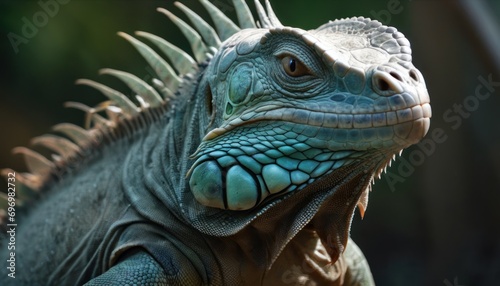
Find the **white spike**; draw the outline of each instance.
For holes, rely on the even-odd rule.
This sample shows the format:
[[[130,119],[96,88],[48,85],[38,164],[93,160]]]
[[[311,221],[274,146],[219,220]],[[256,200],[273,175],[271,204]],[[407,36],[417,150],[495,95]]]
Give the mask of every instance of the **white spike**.
[[[175,69],[182,75],[186,74],[192,71],[197,65],[195,60],[190,56],[186,52],[162,38],[147,32],[138,31],[134,33],[138,36],[146,38],[154,44],[165,54],[172,64]]]
[[[263,28],[272,28],[272,25],[263,6],[262,5],[259,0],[255,0],[254,2],[260,20],[260,24],[262,27]]]
[[[270,3],[269,0],[267,0],[265,1],[267,12],[268,18],[270,22],[273,27],[283,27],[283,26],[279,20],[274,12]]]
[[[164,14],[179,28],[186,38],[190,43],[193,53],[198,63],[202,63],[206,58],[207,48],[203,42],[201,37],[193,28],[173,14],[169,11],[163,8],[158,8],[157,11]]]
[[[90,86],[98,90],[102,93],[118,106],[120,106],[123,111],[124,117],[130,118],[136,115],[140,112],[139,111],[135,104],[131,101],[123,94],[102,84],[96,82],[91,80],[83,79],[76,80],[76,84],[81,84]]]
[[[232,0],[234,6],[236,10],[237,15],[240,26],[243,29],[252,28],[256,28],[255,21],[251,12],[248,6],[244,0]]]
[[[212,47],[219,48],[221,42],[218,35],[212,27],[197,14],[187,7],[181,3],[175,2],[174,4],[186,14],[194,26],[198,31],[208,45]]]
[[[224,41],[239,31],[241,29],[229,19],[226,15],[210,2],[206,0],[200,0],[201,3],[205,8],[208,12],[214,23],[217,31],[221,40]]]
[[[118,35],[129,41],[144,58],[148,63],[155,71],[156,73],[165,84],[168,87],[175,90],[182,83],[182,79],[178,76],[171,66],[151,48],[145,44],[131,36],[123,32],[119,32]]]
[[[28,169],[31,173],[36,174],[41,176],[45,176],[49,174],[55,167],[54,163],[45,157],[38,153],[30,149],[23,147],[17,147],[12,150],[12,154],[22,154],[24,157],[26,165]]]
[[[63,105],[66,107],[78,109],[84,111],[86,114],[85,125],[83,126],[87,129],[91,129],[91,122],[92,122],[96,125],[110,127],[114,125],[112,121],[106,119],[98,114],[95,113],[99,111],[86,105],[82,103],[76,102],[67,102]]]
[[[163,102],[163,100],[156,90],[145,82],[134,75],[129,73],[111,69],[102,69],[99,73],[104,74],[112,75],[118,78],[122,81],[131,89],[138,94],[141,98],[149,103],[149,105],[154,107],[161,106]]]
[[[81,147],[88,146],[93,140],[91,133],[91,132],[73,124],[69,123],[62,123],[56,125],[52,128],[54,131],[62,133],[74,141],[77,145]]]
[[[38,137],[33,138],[31,141],[33,145],[40,145],[45,147],[59,154],[62,158],[66,160],[73,157],[80,152],[80,148],[74,143],[73,143],[67,139],[58,136],[50,135],[43,135]]]

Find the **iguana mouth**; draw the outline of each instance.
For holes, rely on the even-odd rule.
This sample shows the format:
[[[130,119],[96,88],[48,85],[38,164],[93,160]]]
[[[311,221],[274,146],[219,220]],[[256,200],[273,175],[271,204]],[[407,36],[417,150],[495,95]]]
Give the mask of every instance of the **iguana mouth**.
[[[262,121],[281,121],[294,123],[312,127],[323,128],[323,130],[337,129],[343,132],[352,133],[363,132],[363,136],[371,136],[367,133],[376,133],[378,130],[381,134],[384,129],[394,128],[394,134],[403,141],[408,141],[409,145],[419,141],[428,130],[431,116],[431,108],[429,102],[425,102],[395,111],[364,113],[357,114],[353,113],[336,113],[303,109],[293,107],[279,107],[272,105],[263,106],[254,110],[247,112],[240,116],[209,132],[203,139],[203,141],[212,140],[238,127]],[[410,126],[421,119],[423,126],[416,131]],[[404,142],[397,142],[405,145]]]

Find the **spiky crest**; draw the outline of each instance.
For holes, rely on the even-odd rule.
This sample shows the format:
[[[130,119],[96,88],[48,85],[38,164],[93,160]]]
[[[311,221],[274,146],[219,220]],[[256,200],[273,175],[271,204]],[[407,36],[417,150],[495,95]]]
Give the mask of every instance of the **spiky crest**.
[[[89,86],[101,92],[108,100],[92,107],[76,102],[67,102],[64,106],[85,111],[85,121],[84,128],[68,123],[56,124],[52,130],[62,135],[44,135],[34,138],[30,144],[42,146],[53,152],[50,159],[30,149],[23,147],[13,148],[12,153],[23,155],[28,171],[22,173],[16,171],[17,182],[36,192],[42,189],[52,178],[60,176],[71,162],[86,156],[102,145],[122,137],[131,137],[135,131],[140,130],[144,125],[156,120],[170,108],[169,102],[176,99],[176,93],[185,76],[197,71],[198,65],[210,59],[220,46],[221,42],[242,29],[261,27],[269,28],[281,26],[268,1],[266,0],[267,13],[257,0],[256,3],[260,19],[260,24],[254,20],[249,8],[244,0],[232,0],[239,23],[239,27],[215,6],[206,0],[200,1],[208,12],[216,28],[211,26],[197,14],[179,2],[174,3],[186,16],[192,22],[191,26],[166,9],[158,8],[159,12],[165,14],[180,30],[189,41],[194,59],[189,54],[162,38],[146,32],[139,31],[134,34],[148,40],[166,56],[168,62],[145,43],[128,34],[121,32],[117,34],[132,44],[154,70],[158,78],[153,78],[150,85],[133,74],[112,69],[101,69],[100,74],[113,76],[121,80],[135,93],[139,106],[126,96],[118,91],[97,82],[86,79],[79,79],[75,83]],[[5,209],[7,196],[0,192],[0,208]],[[12,169],[1,169],[0,175],[7,177],[8,172],[16,172]],[[23,203],[23,195],[18,193],[18,205]],[[101,116],[102,111],[107,116]]]

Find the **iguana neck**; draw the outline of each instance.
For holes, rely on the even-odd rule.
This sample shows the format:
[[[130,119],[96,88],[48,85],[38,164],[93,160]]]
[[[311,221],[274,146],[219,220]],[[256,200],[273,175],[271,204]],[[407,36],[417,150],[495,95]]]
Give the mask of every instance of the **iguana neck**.
[[[172,108],[159,120],[148,126],[131,147],[125,163],[123,175],[123,185],[127,196],[133,205],[142,215],[151,220],[162,225],[169,224],[172,215],[185,224],[190,224],[185,217],[185,211],[186,202],[193,199],[185,198],[191,196],[185,178],[191,163],[189,157],[196,149],[204,135],[210,120],[209,108],[206,101],[205,86],[201,79],[204,75],[205,65],[199,65],[198,72],[187,75],[184,79],[184,83],[177,92],[177,97],[171,104]],[[145,188],[146,192],[140,190]],[[153,214],[154,210],[158,212]]]

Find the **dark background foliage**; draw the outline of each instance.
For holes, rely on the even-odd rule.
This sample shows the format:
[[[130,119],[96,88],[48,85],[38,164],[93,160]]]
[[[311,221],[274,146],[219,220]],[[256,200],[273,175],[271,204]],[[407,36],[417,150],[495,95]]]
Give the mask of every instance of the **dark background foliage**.
[[[378,285],[498,285],[500,281],[500,168],[500,73],[500,28],[499,24],[500,4],[492,0],[402,0],[352,1],[344,0],[326,1],[274,0],[273,7],[284,24],[308,29],[316,27],[331,19],[354,16],[375,18],[402,31],[412,43],[414,63],[424,75],[431,97],[433,112],[431,128],[426,141],[405,151],[402,156],[376,184],[370,198],[370,205],[363,221],[356,213],[352,228],[352,236],[367,256]],[[20,171],[25,170],[21,157],[10,155],[11,148],[21,145],[28,146],[31,138],[47,132],[52,125],[64,121],[82,124],[84,115],[79,111],[62,108],[63,102],[78,101],[93,105],[104,99],[99,93],[84,86],[73,85],[76,78],[90,78],[126,90],[122,84],[105,76],[98,76],[97,70],[108,67],[129,71],[145,79],[151,78],[151,73],[142,59],[127,42],[115,35],[118,30],[130,33],[136,30],[148,31],[166,38],[184,48],[187,43],[168,19],[155,11],[157,6],[178,12],[171,1],[89,1],[71,0],[59,5],[59,10],[45,19],[38,13],[43,10],[38,1],[11,1],[1,0],[0,9],[0,168],[9,167]],[[229,0],[211,0],[229,15],[234,16]],[[25,34],[23,21],[38,22],[37,31]],[[195,0],[182,1],[203,16],[207,14]],[[13,44],[12,34],[25,37],[25,43]]]

